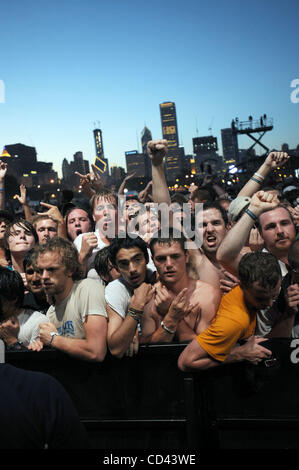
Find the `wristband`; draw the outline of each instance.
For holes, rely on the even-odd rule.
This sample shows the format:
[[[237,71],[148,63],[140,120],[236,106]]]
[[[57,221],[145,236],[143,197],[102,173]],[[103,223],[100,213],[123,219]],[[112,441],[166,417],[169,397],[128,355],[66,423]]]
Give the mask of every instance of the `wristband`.
[[[130,310],[133,314],[137,315],[141,315],[143,314],[143,310],[136,309],[130,306],[129,308],[129,312]]]
[[[5,188],[0,188],[0,191],[5,191]]]
[[[163,320],[162,319],[161,324],[162,328],[170,334],[174,334],[177,332],[172,330],[171,330],[165,325]]]
[[[50,346],[52,342],[54,338],[54,337],[60,335],[56,332],[52,332],[50,333],[51,337],[51,338],[49,342],[49,344]]]
[[[259,173],[255,172],[254,175],[255,176],[259,178],[263,181],[265,178],[261,175]]]
[[[259,180],[253,176],[254,177],[249,178],[259,184],[260,184],[263,182]]]
[[[248,209],[246,209],[245,212],[247,214],[255,221],[253,222],[257,222],[258,218],[255,214],[254,214]]]
[[[139,316],[135,314],[129,310],[128,313],[129,316],[133,318],[136,322],[139,322],[140,320],[140,316]]]

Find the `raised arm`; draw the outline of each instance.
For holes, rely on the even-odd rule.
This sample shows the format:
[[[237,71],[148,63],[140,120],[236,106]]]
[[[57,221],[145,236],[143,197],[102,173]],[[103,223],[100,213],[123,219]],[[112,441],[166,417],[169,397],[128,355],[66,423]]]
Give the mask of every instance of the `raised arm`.
[[[57,221],[58,225],[58,236],[67,239],[67,231],[65,221],[62,215],[57,206],[42,202],[40,204],[48,209],[46,212],[38,213],[38,215],[41,214],[45,214],[50,216]]]
[[[217,251],[217,259],[223,267],[233,274],[238,276],[238,265],[244,253],[243,251],[251,230],[260,214],[267,210],[273,209],[278,205],[279,201],[276,195],[262,191],[258,191],[252,198],[248,208],[239,220],[227,233],[220,245]]]
[[[122,195],[124,194],[124,190],[126,187],[127,181],[134,177],[136,173],[137,172],[134,172],[130,174],[125,177],[120,186],[118,190],[118,195]]]
[[[163,162],[165,157],[167,153],[167,140],[163,139],[164,140],[149,141],[147,147],[149,156],[151,160],[152,166],[152,188],[153,198],[154,202],[159,204],[164,202],[170,205],[171,201],[165,176]]]
[[[19,202],[23,207],[25,218],[27,221],[31,222],[32,218],[32,214],[29,206],[27,200],[27,193],[26,186],[23,184],[21,184],[20,187],[20,195],[17,195],[17,194],[14,196]]]
[[[238,194],[238,196],[246,196],[251,197],[255,192],[259,191],[264,180],[270,172],[285,164],[289,158],[288,154],[284,152],[270,152],[264,162],[258,170],[249,180],[241,190]]]

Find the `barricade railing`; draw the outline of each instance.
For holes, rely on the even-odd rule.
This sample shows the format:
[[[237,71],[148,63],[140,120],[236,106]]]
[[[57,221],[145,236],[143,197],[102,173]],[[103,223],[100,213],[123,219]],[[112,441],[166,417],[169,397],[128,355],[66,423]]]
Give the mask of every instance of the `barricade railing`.
[[[299,367],[294,358],[294,350],[291,346],[291,340],[283,339],[268,340],[269,348],[273,351],[274,361],[255,366],[245,362],[221,366],[203,372],[183,373],[177,368],[177,359],[186,344],[157,344],[141,346],[137,355],[131,358],[116,359],[108,354],[103,363],[89,363],[73,358],[54,350],[44,350],[40,352],[20,351],[6,353],[6,362],[25,369],[42,371],[50,374],[60,381],[70,395],[89,434],[92,448],[101,449],[171,449],[280,448],[299,448]]]

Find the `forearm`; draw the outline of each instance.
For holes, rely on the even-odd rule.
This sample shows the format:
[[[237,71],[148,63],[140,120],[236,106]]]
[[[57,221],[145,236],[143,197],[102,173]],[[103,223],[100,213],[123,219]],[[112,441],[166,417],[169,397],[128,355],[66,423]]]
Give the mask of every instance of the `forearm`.
[[[109,349],[112,355],[118,358],[122,358],[126,352],[129,346],[133,340],[134,336],[136,333],[137,323],[135,319],[128,315],[127,315],[123,322],[121,326],[110,335],[108,337],[108,343]]]
[[[196,337],[196,332],[188,325],[184,319],[183,319],[178,325],[176,333],[177,340],[180,342],[188,342],[192,340]]]
[[[0,210],[5,210],[5,183],[4,179],[0,179]]]
[[[31,222],[32,218],[32,215],[31,210],[28,204],[27,203],[23,205],[23,207],[25,218],[27,221]]]
[[[249,180],[241,190],[238,194],[238,198],[240,196],[246,196],[250,197],[256,192],[260,190],[262,185],[263,181],[269,173],[271,171],[271,167],[264,162],[261,166],[257,171],[256,173],[262,177],[263,178],[256,177],[254,174]]]
[[[225,267],[231,271],[232,265],[241,254],[241,252],[244,247],[249,236],[251,230],[254,224],[254,220],[246,213],[244,213],[241,218],[227,233],[225,237],[221,243],[217,251],[217,260]]]
[[[169,206],[171,202],[167,184],[166,182],[163,164],[158,165],[160,166],[156,166],[152,165],[152,186],[153,200],[154,202],[159,204],[163,202],[167,203]]]
[[[107,350],[106,345],[106,341],[100,341],[96,343],[91,343],[84,339],[75,339],[67,337],[60,335],[56,335],[51,344],[52,347],[65,353],[78,358],[82,360],[94,362],[100,362],[104,360]]]
[[[57,232],[59,237],[67,239],[67,232],[66,225],[63,219],[62,219],[58,221],[58,230]]]

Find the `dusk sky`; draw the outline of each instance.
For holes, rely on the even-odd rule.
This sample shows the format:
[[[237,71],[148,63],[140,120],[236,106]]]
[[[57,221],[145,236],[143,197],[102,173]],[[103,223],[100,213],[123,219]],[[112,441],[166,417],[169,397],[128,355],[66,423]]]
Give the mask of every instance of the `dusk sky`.
[[[198,0],[154,0],[147,2],[140,0],[65,0],[46,2],[34,0],[15,0],[1,5],[0,79],[5,86],[5,102],[0,104],[0,151],[6,145],[20,143],[36,147],[39,161],[53,162],[54,168],[61,176],[61,164],[64,157],[71,161],[75,152],[82,151],[85,159],[94,162],[95,150],[92,132],[95,124],[102,129],[105,155],[111,165],[116,164],[126,169],[124,151],[141,149],[140,136],[145,124],[151,131],[154,139],[162,138],[159,104],[165,101],[174,101],[176,105],[180,144],[185,147],[185,153],[192,153],[192,137],[212,134],[218,138],[219,152],[222,156],[221,129],[229,126],[234,117],[247,121],[249,114],[257,119],[265,113],[274,120],[274,129],[261,140],[270,148],[280,149],[281,144],[287,142],[292,149],[299,144],[299,103],[291,102],[291,82],[299,77],[299,0],[252,0],[248,2],[232,0],[211,0],[206,2]],[[243,136],[239,141],[239,148],[248,148],[253,141]]]

